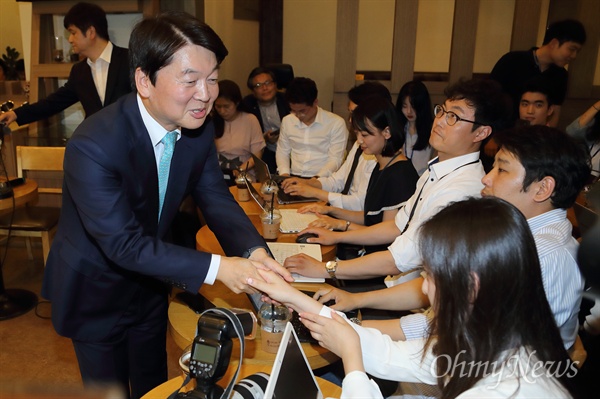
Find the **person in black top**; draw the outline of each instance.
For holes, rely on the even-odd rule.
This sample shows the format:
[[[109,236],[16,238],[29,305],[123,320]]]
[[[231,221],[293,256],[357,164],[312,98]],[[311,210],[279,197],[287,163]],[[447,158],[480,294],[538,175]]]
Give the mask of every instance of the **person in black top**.
[[[542,47],[534,47],[526,51],[513,51],[502,56],[491,71],[491,78],[499,82],[504,90],[512,98],[514,111],[513,119],[518,119],[518,108],[520,97],[523,92],[525,83],[530,79],[537,76],[542,76],[551,84],[552,102],[555,106],[553,115],[547,124],[552,127],[556,127],[560,116],[560,109],[566,95],[568,75],[565,66],[575,59],[586,40],[586,32],[581,22],[574,20],[563,20],[551,24],[546,31]]]

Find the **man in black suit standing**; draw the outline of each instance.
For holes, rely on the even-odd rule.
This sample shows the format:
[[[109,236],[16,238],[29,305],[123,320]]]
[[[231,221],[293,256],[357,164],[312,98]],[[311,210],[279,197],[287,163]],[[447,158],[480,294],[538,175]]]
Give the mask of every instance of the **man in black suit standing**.
[[[168,294],[172,286],[196,294],[202,285],[220,281],[236,293],[256,293],[247,283],[248,278],[261,278],[256,268],[272,269],[291,282],[292,276],[268,255],[268,247],[229,191],[223,179],[214,142],[214,125],[206,122],[218,93],[219,66],[228,52],[218,35],[208,26],[186,13],[172,12],[142,20],[134,27],[130,40],[130,68],[136,90],[82,122],[67,144],[64,165],[63,201],[58,229],[52,244],[45,271],[42,294],[52,302],[52,320],[57,333],[72,339],[84,384],[117,383],[137,399],[167,379],[166,339]],[[228,256],[220,256],[175,245],[171,242],[170,227],[181,202],[188,195],[192,196]]]
[[[95,4],[85,3],[78,3],[69,10],[64,19],[64,26],[70,33],[69,40],[74,53],[85,59],[73,65],[67,83],[46,98],[30,105],[26,105],[0,115],[0,121],[9,124],[15,121],[20,125],[31,123],[51,116],[80,101],[87,117],[114,102],[123,95],[131,92],[128,64],[128,50],[114,45],[109,40],[107,21],[105,11]]]

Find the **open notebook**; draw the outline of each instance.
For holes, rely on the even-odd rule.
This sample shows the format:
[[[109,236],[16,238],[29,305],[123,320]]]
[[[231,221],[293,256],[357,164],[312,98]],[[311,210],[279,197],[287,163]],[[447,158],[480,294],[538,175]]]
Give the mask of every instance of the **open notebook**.
[[[322,261],[321,248],[319,244],[286,243],[268,242],[267,244],[274,258],[282,265],[287,257],[300,253],[304,253],[320,261]],[[326,280],[323,278],[315,278],[302,276],[298,274],[293,273],[293,277],[295,278],[295,282],[314,282],[321,283]]]
[[[306,399],[322,399],[323,395],[296,334],[290,322],[285,328],[280,346],[277,353],[265,392],[264,399],[278,399],[283,398]]]
[[[280,227],[280,231],[283,233],[297,233],[307,228],[310,223],[318,218],[315,214],[311,213],[304,214],[298,213],[296,209],[281,209],[280,212],[282,216]]]

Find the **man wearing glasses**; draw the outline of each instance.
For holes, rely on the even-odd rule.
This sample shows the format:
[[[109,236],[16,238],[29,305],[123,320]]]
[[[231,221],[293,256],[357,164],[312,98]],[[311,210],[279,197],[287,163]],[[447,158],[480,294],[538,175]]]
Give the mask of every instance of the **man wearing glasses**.
[[[409,272],[422,266],[417,243],[417,231],[421,224],[451,202],[458,201],[470,196],[479,196],[483,186],[480,179],[485,175],[479,156],[480,147],[493,131],[500,129],[508,122],[510,110],[508,100],[503,94],[498,83],[491,80],[469,80],[459,82],[445,89],[447,100],[434,108],[435,118],[431,133],[430,144],[438,153],[438,157],[430,161],[428,169],[418,181],[415,193],[400,210],[393,221],[386,221],[363,229],[337,232],[319,228],[308,228],[300,233],[312,232],[318,236],[307,240],[311,243],[332,244],[344,243],[366,245],[380,245],[387,242],[394,241],[387,251],[378,252],[348,261],[321,263],[307,256],[297,255],[287,259],[284,266],[292,272],[297,272],[305,276],[344,279],[363,279]],[[422,306],[421,278],[405,283],[410,286],[405,292],[408,303],[406,309],[414,309]],[[395,285],[393,280],[389,285]]]
[[[253,93],[243,98],[243,104],[247,111],[255,115],[260,123],[266,143],[266,147],[263,153],[262,158],[268,166],[271,173],[276,173],[276,166],[275,155],[277,148],[277,143],[279,136],[279,130],[282,118],[290,113],[289,106],[282,93],[278,92],[277,84],[274,73],[271,70],[264,67],[257,67],[250,72],[247,82],[247,86]]]

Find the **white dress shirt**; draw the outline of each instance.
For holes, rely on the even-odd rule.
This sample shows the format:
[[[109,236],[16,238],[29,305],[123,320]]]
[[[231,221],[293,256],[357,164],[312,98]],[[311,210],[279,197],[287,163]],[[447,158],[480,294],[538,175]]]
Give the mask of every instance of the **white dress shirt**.
[[[348,322],[359,335],[365,371],[374,376],[388,380],[421,383],[432,385],[437,384],[437,377],[447,373],[443,370],[437,370],[435,363],[436,357],[430,350],[423,355],[425,339],[418,339],[407,341],[393,341],[390,337],[373,328],[367,328]],[[510,397],[527,398],[571,398],[569,394],[556,380],[541,369],[543,365],[523,347],[517,349],[514,354],[506,352],[503,361],[499,360],[493,373],[491,369],[494,365],[490,362],[488,369],[490,374],[477,382],[474,386],[457,396],[457,398],[506,398]],[[346,399],[383,398],[377,384],[369,378],[365,372],[353,371],[346,375],[343,381],[341,398]],[[455,372],[469,372],[470,366],[473,372],[483,372],[484,368],[465,363],[462,370],[459,362]],[[324,305],[320,312],[321,316],[330,317],[332,310]]]
[[[102,104],[104,105],[106,90],[108,70],[111,59],[113,46],[110,40],[101,54],[94,63],[88,56],[87,63],[90,67],[95,86],[98,94],[100,98]]]
[[[361,154],[348,192],[346,195],[341,194],[352,166],[356,152],[359,147],[358,142],[355,142],[341,167],[329,177],[322,177],[318,178],[323,190],[328,191],[328,201],[332,206],[348,210],[357,211],[362,211],[364,207],[365,198],[370,177],[373,170],[377,163],[376,159],[373,155]]]
[[[154,150],[157,172],[158,174],[159,163],[164,151],[164,145],[161,141],[168,132],[165,128],[160,125],[148,112],[145,107],[139,94],[137,96],[137,101],[143,122],[146,128]],[[221,257],[220,255],[212,254],[210,265],[204,283],[212,285],[216,279],[220,264]],[[177,142],[181,137],[181,133],[180,129],[177,129]]]
[[[431,161],[427,171],[422,175],[417,183],[415,193],[398,212],[395,218],[395,222],[399,230],[403,232],[413,208],[416,207],[413,217],[406,231],[396,238],[394,242],[388,247],[400,272],[404,272],[422,266],[422,261],[418,251],[417,239],[419,226],[451,202],[459,201],[471,196],[478,197],[483,187],[481,180],[485,173],[479,158],[479,151],[440,162],[436,162],[437,158]]]
[[[556,209],[527,220],[535,241],[540,263],[543,283],[547,299],[561,334],[566,349],[571,348],[577,336],[579,325],[578,316],[584,285],[584,281],[576,261],[577,257],[578,243],[572,236],[572,226],[564,209]]]
[[[343,161],[348,135],[348,131],[344,119],[337,115],[318,107],[315,119],[308,127],[293,114],[289,114],[283,118],[280,129],[280,135],[277,146],[276,159],[279,174],[291,174],[304,177],[327,177],[337,170]]]

